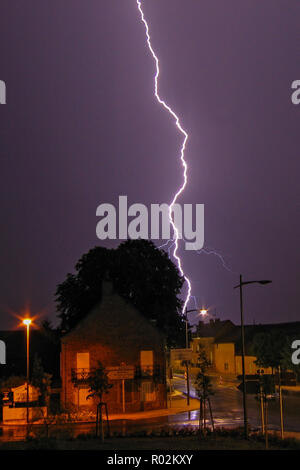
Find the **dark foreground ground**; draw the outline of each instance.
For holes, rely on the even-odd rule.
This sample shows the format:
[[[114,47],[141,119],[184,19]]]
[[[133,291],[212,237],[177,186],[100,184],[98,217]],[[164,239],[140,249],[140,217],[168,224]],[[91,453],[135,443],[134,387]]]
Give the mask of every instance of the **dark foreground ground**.
[[[99,438],[78,438],[73,440],[51,439],[44,439],[25,441],[8,442],[0,444],[0,450],[47,450],[51,449],[56,450],[127,450],[225,450],[261,450],[265,449],[265,443],[263,439],[251,438],[247,441],[238,437],[232,437],[212,436],[205,438],[199,438],[199,436],[174,436],[170,437],[142,437],[106,438],[103,444]],[[300,450],[300,442],[291,439],[287,439],[282,442],[277,438],[269,437],[269,450]]]

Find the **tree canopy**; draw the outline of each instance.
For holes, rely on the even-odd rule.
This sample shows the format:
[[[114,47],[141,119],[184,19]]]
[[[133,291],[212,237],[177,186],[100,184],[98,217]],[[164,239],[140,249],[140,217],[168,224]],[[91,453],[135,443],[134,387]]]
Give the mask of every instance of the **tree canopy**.
[[[89,390],[89,394],[86,399],[97,397],[100,403],[102,402],[104,394],[108,393],[110,389],[114,386],[109,383],[109,379],[104,367],[100,361],[98,361],[98,365],[96,369],[90,373],[88,380]]]
[[[287,343],[287,337],[284,331],[278,330],[272,330],[269,332],[265,332],[259,333],[254,337],[252,346],[253,352],[257,358],[256,362],[259,366],[264,367],[270,367],[274,369],[278,368],[282,364],[283,356],[283,351],[285,350]]]
[[[56,297],[58,316],[61,321],[60,326],[61,330],[68,331],[74,327],[102,298],[102,281],[107,278],[111,280],[115,291],[127,301],[131,302],[139,312],[149,319],[156,321],[156,326],[166,334],[169,345],[181,344],[184,338],[184,321],[181,315],[182,302],[178,297],[184,281],[175,265],[169,258],[165,251],[157,248],[151,241],[143,240],[127,240],[119,245],[118,249],[109,249],[99,246],[92,249],[81,257],[75,267],[76,274],[68,273],[65,280],[57,286]]]

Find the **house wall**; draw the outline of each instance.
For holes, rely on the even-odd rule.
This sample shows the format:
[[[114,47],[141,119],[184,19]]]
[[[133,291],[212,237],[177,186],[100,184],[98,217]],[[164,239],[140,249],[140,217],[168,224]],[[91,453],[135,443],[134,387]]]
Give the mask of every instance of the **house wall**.
[[[153,351],[153,362],[154,368],[159,369],[159,375],[140,378],[136,377],[125,381],[126,412],[160,408],[165,408],[167,404],[165,368],[165,354],[164,337],[155,327],[129,304],[116,294],[104,294],[102,302],[67,335],[62,339],[61,362],[62,394],[62,401],[65,406],[70,404],[80,408],[95,409],[97,403],[92,399],[86,400],[88,388],[86,383],[75,384],[72,380],[72,369],[77,370],[77,353],[89,353],[90,368],[95,368],[99,360],[105,367],[125,365],[137,368],[141,366],[141,351]],[[111,380],[113,387],[103,399],[108,405],[109,413],[117,413],[122,412],[122,380]],[[149,361],[152,357],[148,353]]]
[[[242,375],[242,359],[241,355],[235,355],[235,347],[234,343],[214,343],[214,338],[210,337],[204,337],[202,338],[193,338],[191,345],[193,353],[193,364],[195,364],[201,347],[204,349],[208,358],[212,359],[212,369],[224,375],[233,375],[231,374]],[[255,364],[257,358],[254,356],[245,355],[245,375],[251,375],[255,374],[260,367]],[[272,369],[270,368],[263,368],[265,374],[272,374]]]
[[[214,366],[214,338],[210,337],[204,337],[202,338],[194,338],[191,343],[192,353],[192,361],[193,365],[196,365],[198,361],[199,354],[202,349],[205,351],[207,359],[211,362],[212,366]]]
[[[27,408],[23,407],[17,408],[12,408],[8,406],[3,406],[3,423],[9,423],[13,424],[15,421],[19,422],[23,424],[26,423],[27,415]],[[47,415],[47,407],[28,407],[28,417],[30,421],[36,421],[38,420],[42,421]]]
[[[251,375],[256,374],[258,369],[263,369],[265,374],[272,374],[272,368],[263,368],[254,363],[258,359],[254,356],[245,356],[245,374],[247,375]],[[242,372],[242,355],[237,355],[239,356],[235,356],[236,366],[236,374],[241,376]]]
[[[214,344],[214,352],[215,370],[223,374],[236,374],[235,357],[235,347],[234,343],[220,343],[218,344]]]

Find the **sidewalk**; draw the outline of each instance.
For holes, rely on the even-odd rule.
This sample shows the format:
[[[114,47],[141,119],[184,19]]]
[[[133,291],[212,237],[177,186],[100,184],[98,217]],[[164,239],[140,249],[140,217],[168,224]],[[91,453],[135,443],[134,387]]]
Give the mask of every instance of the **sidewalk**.
[[[168,408],[164,409],[153,410],[147,411],[143,411],[132,413],[109,414],[109,420],[124,420],[122,419],[131,420],[138,420],[154,418],[164,416],[174,415],[180,413],[191,411],[199,409],[199,400],[192,398],[190,398],[190,404],[191,405],[187,406],[187,399],[180,394],[173,394],[171,402],[171,408],[168,400]]]
[[[282,391],[284,395],[288,395],[292,394],[296,395],[300,395],[300,385],[295,385],[297,386],[282,386]]]
[[[146,411],[133,412],[127,413],[109,414],[109,421],[124,420],[143,420],[165,416],[173,415],[185,412],[193,411],[199,409],[199,400],[190,397],[190,404],[191,405],[187,406],[187,398],[180,393],[181,392],[177,392],[172,395],[171,406],[170,405],[170,401],[168,401],[168,408],[158,409]],[[16,421],[12,421],[0,424],[3,427],[16,426],[26,426],[26,422]],[[95,418],[87,420],[80,420],[76,421],[76,424],[88,424],[94,422]],[[37,425],[42,425],[44,420],[38,420],[30,424]]]

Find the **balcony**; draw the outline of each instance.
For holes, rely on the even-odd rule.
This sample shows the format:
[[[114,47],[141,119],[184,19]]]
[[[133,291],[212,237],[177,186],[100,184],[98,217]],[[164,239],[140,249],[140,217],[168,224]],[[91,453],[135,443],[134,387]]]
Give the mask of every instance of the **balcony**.
[[[150,378],[156,379],[164,377],[164,368],[159,365],[154,365],[149,366],[136,366],[135,369],[135,378],[137,379]]]
[[[134,380],[137,380],[149,378],[153,378],[155,380],[162,379],[166,378],[164,376],[165,372],[163,367],[159,365],[155,365],[147,366],[135,366]],[[76,385],[87,383],[88,378],[89,378],[91,373],[96,369],[93,368],[71,368],[71,378],[72,382]]]
[[[71,369],[71,379],[73,383],[77,384],[86,383],[93,369],[85,368],[75,368]]]

